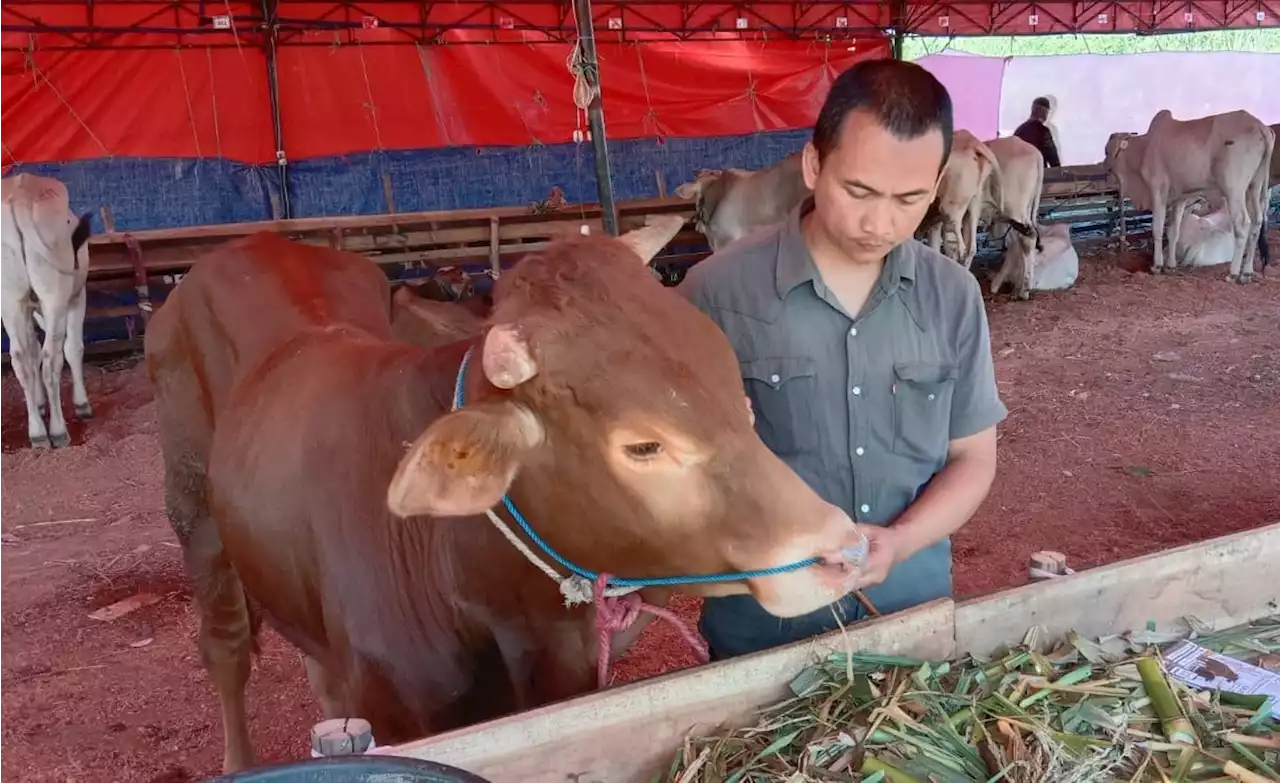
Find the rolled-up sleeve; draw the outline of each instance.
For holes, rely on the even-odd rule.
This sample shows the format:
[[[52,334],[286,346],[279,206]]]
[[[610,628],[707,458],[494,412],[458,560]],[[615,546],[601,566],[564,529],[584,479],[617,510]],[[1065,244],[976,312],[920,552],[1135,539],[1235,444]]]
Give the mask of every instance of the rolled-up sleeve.
[[[987,317],[978,282],[970,276],[967,285],[967,303],[960,320],[957,347],[958,370],[957,383],[953,395],[949,438],[954,440],[973,435],[999,423],[1007,417],[1007,409],[1000,398],[995,376]]]

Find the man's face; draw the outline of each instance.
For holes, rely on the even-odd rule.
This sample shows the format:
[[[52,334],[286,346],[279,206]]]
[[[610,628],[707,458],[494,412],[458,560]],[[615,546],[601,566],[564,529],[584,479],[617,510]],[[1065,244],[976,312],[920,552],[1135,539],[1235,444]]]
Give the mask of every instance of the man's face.
[[[846,117],[837,144],[820,164],[813,143],[806,145],[804,152],[804,174],[806,185],[814,191],[814,208],[811,219],[817,222],[823,233],[854,263],[878,263],[895,247],[913,235],[933,200],[940,177],[943,151],[941,130],[935,129],[913,140],[901,140],[882,127],[873,114],[855,109]]]

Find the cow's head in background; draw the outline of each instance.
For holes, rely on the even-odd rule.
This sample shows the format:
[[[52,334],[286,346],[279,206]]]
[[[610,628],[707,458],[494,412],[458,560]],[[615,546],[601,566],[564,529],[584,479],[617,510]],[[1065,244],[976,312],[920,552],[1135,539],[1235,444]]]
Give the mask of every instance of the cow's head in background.
[[[847,515],[822,500],[760,441],[753,428],[734,351],[712,320],[650,276],[645,264],[680,230],[680,216],[663,216],[652,225],[619,238],[597,237],[559,240],[499,279],[495,309],[466,379],[466,406],[435,421],[409,449],[389,487],[388,504],[397,515],[466,516],[484,513],[506,494],[555,549],[584,567],[628,577],[676,576],[761,569],[818,556],[823,564],[768,578],[696,587],[701,594],[751,593],[767,610],[781,617],[808,613],[850,592],[856,577],[841,553],[861,539]]]
[[[1140,174],[1148,136],[1132,133],[1118,132],[1110,134],[1105,147],[1104,166],[1118,181],[1126,196],[1140,209],[1150,209],[1152,200],[1145,178]]]
[[[708,234],[711,219],[728,186],[729,182],[737,176],[750,173],[739,169],[722,170],[716,169],[701,169],[696,173],[694,181],[679,185],[674,191],[678,197],[695,202],[694,224],[696,229],[704,235]]]

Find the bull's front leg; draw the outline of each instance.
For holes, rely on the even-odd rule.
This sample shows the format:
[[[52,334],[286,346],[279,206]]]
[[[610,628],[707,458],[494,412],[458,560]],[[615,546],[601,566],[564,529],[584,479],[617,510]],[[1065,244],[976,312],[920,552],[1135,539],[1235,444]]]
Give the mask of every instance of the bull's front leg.
[[[1163,273],[1165,269],[1164,251],[1167,203],[1166,194],[1161,190],[1153,188],[1152,209],[1152,234],[1153,258],[1152,273],[1157,275]]]
[[[934,251],[942,252],[943,221],[939,220],[934,222],[929,231],[929,245]]]
[[[980,214],[980,203],[970,205],[964,216],[964,228],[963,239],[965,246],[963,258],[965,268],[970,269],[976,253],[976,241],[977,231]]]
[[[1168,251],[1171,258],[1170,269],[1175,270],[1186,266],[1186,258],[1179,256],[1180,230],[1186,215],[1190,208],[1192,201],[1188,199],[1180,199],[1173,204],[1171,218],[1167,229],[1168,239]]]

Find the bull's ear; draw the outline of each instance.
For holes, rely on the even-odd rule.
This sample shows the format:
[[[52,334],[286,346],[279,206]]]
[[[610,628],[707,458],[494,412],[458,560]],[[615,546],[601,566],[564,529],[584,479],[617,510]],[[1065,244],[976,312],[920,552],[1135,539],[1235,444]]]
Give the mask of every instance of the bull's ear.
[[[387,502],[390,511],[401,518],[418,515],[445,516],[465,516],[481,513],[497,504],[509,488],[526,456],[544,440],[544,430],[538,418],[524,407],[508,402],[490,405],[479,405],[450,413],[432,423],[412,445],[400,463],[388,489]]]

